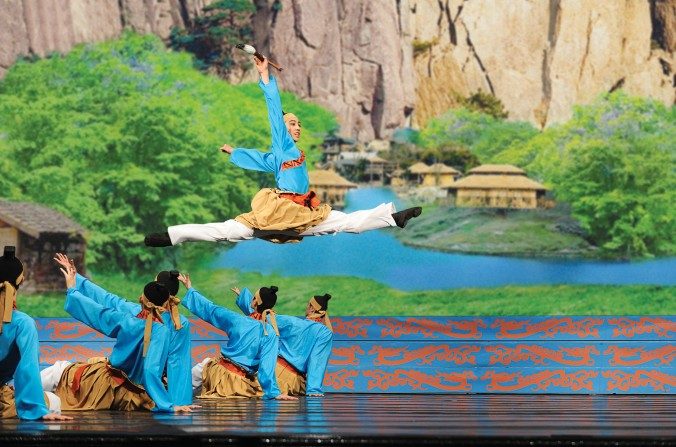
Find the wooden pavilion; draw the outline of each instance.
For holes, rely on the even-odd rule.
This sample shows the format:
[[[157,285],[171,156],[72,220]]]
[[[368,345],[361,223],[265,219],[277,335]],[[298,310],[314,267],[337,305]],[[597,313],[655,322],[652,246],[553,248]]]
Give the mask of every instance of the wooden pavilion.
[[[453,168],[442,163],[436,163],[429,166],[425,169],[421,171],[422,179],[422,186],[435,186],[446,187],[454,183],[457,179],[461,177],[461,172]]]
[[[349,190],[357,187],[357,185],[340,176],[337,172],[330,170],[314,170],[309,172],[310,188],[315,191],[321,200],[329,204],[334,208],[343,208],[345,203],[345,195]]]
[[[21,290],[39,292],[63,290],[63,277],[53,261],[54,254],[58,252],[67,253],[70,258],[74,259],[76,266],[81,273],[85,272],[84,260],[86,248],[86,242],[84,236],[84,228],[74,221],[57,211],[39,204],[24,202],[14,202],[0,199],[0,250],[7,245],[16,246],[16,256],[23,262],[25,271],[25,282]]]
[[[546,193],[547,188],[541,184],[527,177],[525,171],[515,166],[507,165],[490,164],[480,166],[470,170],[467,176],[448,186],[448,190],[455,196],[455,206],[519,209],[533,209],[538,207],[538,200]]]

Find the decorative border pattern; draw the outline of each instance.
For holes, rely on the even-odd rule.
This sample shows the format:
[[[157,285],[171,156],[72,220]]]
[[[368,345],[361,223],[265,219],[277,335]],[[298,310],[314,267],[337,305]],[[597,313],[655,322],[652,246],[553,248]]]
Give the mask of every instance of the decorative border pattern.
[[[675,345],[676,317],[582,317],[333,317],[334,337],[333,352],[324,381],[327,391],[371,393],[599,393],[674,393],[676,389]],[[114,341],[71,319],[36,319],[41,344],[40,359],[43,367],[59,360],[81,361],[91,357],[109,355]],[[220,344],[228,338],[225,333],[197,319],[191,319],[193,363],[218,355]]]

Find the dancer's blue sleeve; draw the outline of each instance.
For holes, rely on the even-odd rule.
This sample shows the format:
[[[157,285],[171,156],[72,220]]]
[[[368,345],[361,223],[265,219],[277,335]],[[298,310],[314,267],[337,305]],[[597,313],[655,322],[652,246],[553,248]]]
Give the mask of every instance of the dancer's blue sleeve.
[[[235,148],[231,154],[230,161],[237,166],[244,169],[265,172],[276,172],[278,163],[276,162],[274,154],[271,152],[263,152],[253,149]]]
[[[276,79],[270,75],[269,84],[264,84],[261,78],[259,82],[259,86],[263,91],[266,102],[268,113],[268,117],[271,129],[272,139],[272,152],[279,163],[286,161],[289,157],[294,158],[298,156],[298,151],[294,142],[287,129],[283,118],[281,100],[279,93]],[[296,149],[291,155],[287,152]]]
[[[104,307],[135,315],[141,310],[140,304],[135,304],[107,291],[87,278],[78,273],[76,276],[76,284],[75,288],[84,295],[84,296],[93,300]]]
[[[189,310],[196,316],[223,331],[230,333],[232,327],[242,318],[246,318],[229,309],[216,305],[194,289],[190,288],[180,303]]]
[[[150,398],[154,401],[155,405],[152,412],[173,412],[174,408],[170,394],[162,381],[162,377],[167,360],[169,348],[169,335],[167,329],[159,325],[153,325],[153,330],[151,334],[151,342],[145,358],[143,360],[143,385]]]
[[[276,335],[272,326],[268,325],[267,328],[268,335],[264,337],[261,348],[260,355],[260,360],[258,372],[258,380],[264,392],[263,398],[267,399],[273,399],[281,394],[277,382],[275,372],[277,361],[279,345],[279,339]]]
[[[306,394],[323,394],[323,382],[330,355],[332,351],[333,333],[325,326],[320,323],[314,323],[321,326],[315,335],[314,343],[308,361],[306,380],[307,378]]]
[[[170,345],[167,363],[167,371],[168,389],[172,401],[177,405],[192,405],[193,399],[191,377],[191,369],[192,365],[191,352],[190,325],[189,321],[185,318],[181,316],[181,321],[182,327],[172,335],[172,341]]]
[[[46,403],[41,382],[39,366],[39,347],[38,336],[35,321],[27,315],[17,311],[13,311],[12,323],[6,323],[4,330],[10,331],[9,325],[16,325],[14,339],[19,352],[19,359],[13,376],[14,380],[16,412],[20,419],[34,420],[39,419],[49,413]]]

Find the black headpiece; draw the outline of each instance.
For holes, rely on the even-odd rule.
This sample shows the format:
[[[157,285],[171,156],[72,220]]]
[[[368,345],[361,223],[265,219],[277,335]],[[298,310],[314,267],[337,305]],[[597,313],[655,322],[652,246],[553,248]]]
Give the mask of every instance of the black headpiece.
[[[178,279],[179,275],[179,271],[175,270],[169,271],[161,271],[157,276],[156,281],[161,284],[165,286],[169,291],[170,295],[175,296],[177,295],[179,288],[179,283]]]
[[[327,294],[319,296],[320,295],[316,295],[313,297],[316,302],[321,306],[321,308],[316,310],[322,310],[326,311],[328,308],[328,302],[330,298],[331,300],[331,295],[327,293]]]
[[[163,285],[156,281],[154,281],[147,284],[144,288],[144,295],[149,301],[157,306],[162,306],[169,298],[169,290]]]
[[[257,307],[257,311],[262,313],[265,310],[273,308],[276,303],[277,297],[276,293],[279,287],[273,286],[268,287],[263,287],[259,289],[258,294],[260,296],[261,302]]]
[[[23,279],[22,276],[24,272],[24,267],[20,260],[15,255],[16,250],[14,246],[5,246],[3,255],[0,259],[0,283],[7,281],[17,289]]]

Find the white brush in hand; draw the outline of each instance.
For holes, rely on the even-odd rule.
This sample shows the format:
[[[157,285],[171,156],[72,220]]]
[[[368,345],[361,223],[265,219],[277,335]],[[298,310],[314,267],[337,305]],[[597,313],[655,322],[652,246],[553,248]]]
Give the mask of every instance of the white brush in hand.
[[[256,50],[253,46],[246,44],[237,44],[235,47],[247,53],[252,55],[261,61],[262,61],[266,58]],[[282,71],[282,67],[272,61],[268,60],[269,65],[270,65],[279,71]]]

